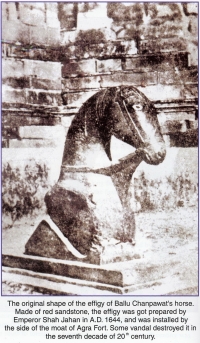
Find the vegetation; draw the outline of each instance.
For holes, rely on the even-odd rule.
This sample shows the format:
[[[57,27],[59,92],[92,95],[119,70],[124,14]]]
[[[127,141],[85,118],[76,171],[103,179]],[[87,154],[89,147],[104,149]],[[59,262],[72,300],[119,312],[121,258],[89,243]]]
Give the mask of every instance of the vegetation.
[[[160,180],[150,180],[146,177],[144,172],[141,172],[138,178],[134,180],[134,187],[133,185],[132,193],[137,204],[137,207],[140,212],[159,210],[167,210],[174,209],[178,207],[194,207],[198,205],[198,184],[193,181],[188,171],[175,176],[171,175]]]
[[[47,191],[48,187],[48,170],[46,165],[41,165],[34,162],[26,166],[21,172],[19,168],[12,168],[9,163],[3,167],[2,176],[2,212],[4,216],[11,217],[12,224],[17,220],[25,216],[32,215],[36,210],[40,210],[44,205],[44,195]]]

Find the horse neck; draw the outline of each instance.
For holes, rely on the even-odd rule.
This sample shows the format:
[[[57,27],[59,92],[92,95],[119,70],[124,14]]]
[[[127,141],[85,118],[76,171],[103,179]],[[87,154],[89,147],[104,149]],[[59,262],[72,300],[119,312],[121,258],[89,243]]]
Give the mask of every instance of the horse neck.
[[[102,141],[101,133],[98,129],[98,127],[94,126],[94,118],[90,117],[87,115],[83,116],[77,115],[70,128],[66,140],[63,158],[63,165],[80,166],[86,166],[90,168],[100,168],[106,166],[110,166],[110,161],[106,154]]]

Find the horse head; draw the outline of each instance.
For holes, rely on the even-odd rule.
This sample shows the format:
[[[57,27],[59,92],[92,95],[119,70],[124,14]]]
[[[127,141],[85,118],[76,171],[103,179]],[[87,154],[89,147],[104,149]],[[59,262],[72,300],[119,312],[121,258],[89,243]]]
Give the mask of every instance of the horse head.
[[[114,89],[110,89],[110,92],[113,93],[113,99],[110,110],[112,114],[112,134],[117,138],[135,147],[140,155],[141,154],[143,160],[147,163],[156,165],[160,163],[164,160],[166,153],[165,144],[160,129],[159,123],[156,114],[156,110],[153,105],[145,95],[135,88],[131,86],[123,86]]]
[[[160,129],[154,106],[146,97],[146,96],[134,87],[130,86],[122,86],[118,87],[113,87],[99,91],[86,101],[80,109],[78,113],[73,120],[68,132],[63,158],[64,164],[73,164],[77,159],[80,163],[84,152],[97,142],[102,145],[109,159],[112,160],[110,150],[111,139],[112,135],[136,148],[137,153],[147,164],[159,164],[164,160],[166,152],[165,145]]]

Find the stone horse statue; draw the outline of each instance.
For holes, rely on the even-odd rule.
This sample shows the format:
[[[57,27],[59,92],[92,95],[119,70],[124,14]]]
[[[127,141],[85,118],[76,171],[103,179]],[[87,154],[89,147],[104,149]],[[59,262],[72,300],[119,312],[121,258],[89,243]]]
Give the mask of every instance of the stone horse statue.
[[[49,257],[74,259],[86,262],[100,264],[131,259],[134,253],[135,235],[135,225],[134,214],[129,203],[129,187],[133,173],[142,160],[149,164],[157,165],[164,160],[166,152],[165,145],[161,133],[154,106],[140,91],[131,86],[122,86],[101,90],[86,101],[74,118],[67,134],[59,180],[52,190],[46,194],[45,199],[48,214],[48,218],[40,224],[38,228],[26,245],[26,253]],[[113,164],[110,148],[112,135],[136,148],[136,151]],[[45,240],[40,237],[51,237],[54,230],[54,237],[50,239],[55,242],[55,236],[59,237],[65,245],[64,249],[57,243],[48,247],[49,243],[44,244]]]

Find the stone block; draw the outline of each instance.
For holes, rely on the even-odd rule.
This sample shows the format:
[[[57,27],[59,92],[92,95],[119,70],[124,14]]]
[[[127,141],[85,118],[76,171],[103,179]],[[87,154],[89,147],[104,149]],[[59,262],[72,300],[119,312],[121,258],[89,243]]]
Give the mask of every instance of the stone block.
[[[86,60],[83,60],[79,62],[64,63],[62,67],[62,77],[65,77],[73,75],[75,76],[78,75],[91,75],[96,73],[96,60],[94,59],[90,59]]]
[[[51,257],[61,259],[69,259],[72,255],[68,248],[69,242],[62,233],[57,230],[55,225],[49,218],[42,221],[38,226],[28,241],[25,246],[25,254],[29,255],[33,255]]]
[[[49,216],[45,216],[45,219],[43,219],[27,242],[25,246],[25,254],[30,255],[36,256],[40,256],[50,258],[69,261],[77,260],[81,262],[87,262],[97,264],[103,264],[117,261],[117,262],[125,260],[129,257],[134,256],[133,250],[134,246],[128,243],[124,244],[122,243],[115,246],[114,245],[110,245],[106,247],[109,252],[109,256],[108,254],[105,259],[105,250],[99,256],[95,256],[94,251],[90,256],[86,256],[82,254],[76,249],[73,246],[67,238],[63,234]],[[79,241],[79,249],[81,245],[82,246],[80,238],[76,240]],[[86,245],[90,244],[89,238],[85,243]],[[62,207],[62,203],[61,206],[56,207],[58,208]],[[82,213],[83,211],[86,209],[82,209]]]
[[[124,70],[157,70],[164,70],[162,71],[170,70],[174,69],[176,67],[180,68],[184,68],[188,67],[188,53],[186,52],[181,52],[179,53],[157,53],[131,58],[126,58],[124,65]]]
[[[95,90],[91,91],[81,92],[74,93],[76,92],[70,93],[63,93],[62,96],[64,104],[65,105],[73,104],[74,108],[75,106],[79,107],[88,99],[98,91],[99,90]]]
[[[29,78],[25,77],[13,78],[15,77],[7,77],[2,80],[2,83],[13,88],[29,88],[30,86],[30,82]]]
[[[30,44],[43,45],[47,45],[48,43],[48,32],[46,23],[42,24],[43,23],[38,22],[37,26],[29,26],[30,36]]]
[[[59,62],[49,62],[30,60],[24,60],[24,74],[28,76],[28,75],[32,75],[35,76],[40,79],[52,80],[56,80],[55,81],[61,78],[61,63]]]
[[[54,148],[57,146],[55,141],[54,141],[50,139],[25,139],[19,140],[15,139],[11,139],[10,141],[9,139],[9,148],[40,148],[44,147],[49,148]]]
[[[170,112],[166,113],[166,112],[161,114],[161,115],[163,119],[163,123],[165,123],[167,121],[187,121],[195,121],[195,114],[194,110],[188,111],[186,113],[186,109],[184,112],[180,108],[174,109],[174,108],[168,111]]]
[[[76,36],[77,34],[75,30],[70,31],[66,30],[67,31],[63,30],[61,32],[61,40],[62,44],[66,45],[70,43],[74,44],[75,40],[76,40]],[[73,50],[74,52],[74,48],[73,46]]]
[[[121,85],[137,85],[135,86],[143,85],[146,81],[146,74],[144,73],[124,73],[120,72],[110,75],[103,75],[105,76],[101,77],[101,81],[100,84],[102,88],[107,87],[115,87]]]
[[[105,28],[110,28],[112,21],[112,19],[107,17],[107,4],[105,3],[96,3],[97,7],[84,13],[78,12],[77,23],[77,29],[80,30],[101,29],[107,27]]]
[[[13,21],[17,21],[18,19],[19,13],[17,9],[16,4],[15,2],[11,2],[7,4],[7,6],[9,14],[9,22],[10,20]]]
[[[146,95],[149,100],[154,101],[164,101],[178,99],[182,99],[182,87],[173,85],[163,85],[160,84],[156,85],[149,85],[145,87],[142,88],[138,87],[141,92],[142,92]]]
[[[26,91],[24,89],[22,90],[13,89],[7,86],[3,85],[2,88],[2,101],[6,103],[26,103]]]
[[[30,80],[31,87],[35,89],[53,90],[61,90],[61,79],[58,78],[57,80],[51,80],[39,79],[36,77],[31,77]]]
[[[2,36],[3,40],[11,42],[20,42],[24,44],[29,44],[30,42],[30,36],[29,27],[19,21],[3,21],[2,30]]]
[[[48,27],[47,25],[47,44],[51,46],[51,47],[60,45],[60,26],[56,27]]]
[[[169,70],[171,71],[158,72],[158,83],[163,84],[174,84],[176,82],[175,79],[175,71],[173,70]]]
[[[24,24],[38,26],[39,22],[40,24],[44,24],[45,22],[45,4],[43,3],[38,4],[36,3],[20,3],[20,19]],[[41,5],[42,6],[37,6],[37,5]]]
[[[157,71],[150,71],[145,73],[146,77],[144,82],[144,86],[149,85],[156,85],[158,82],[158,75]]]
[[[16,78],[23,77],[24,75],[24,61],[20,60],[16,60],[12,58],[8,58],[10,59],[3,59],[2,62],[2,76],[3,78],[16,77]]]
[[[56,261],[52,259],[24,255],[3,253],[2,258],[2,265],[8,267],[2,267],[2,280],[8,284],[9,282],[26,286],[30,290],[37,293],[40,288],[40,293],[47,294],[65,296],[73,295],[84,296],[89,294],[94,296],[125,295],[128,301],[132,298],[126,296],[134,297],[143,294],[151,296],[175,294],[180,295],[180,290],[188,290],[191,285],[188,281],[183,284],[178,277],[173,278],[173,282],[170,282],[170,271],[168,267],[168,275],[163,278],[163,270],[167,270],[167,267],[164,260],[161,266],[159,260],[157,265],[151,263],[143,259],[125,262],[107,266],[93,266],[84,263],[83,265],[78,262],[66,261]],[[3,296],[7,295],[6,290],[2,290]],[[132,284],[126,287],[128,279]],[[196,290],[191,293],[196,296],[198,293]],[[177,262],[180,263],[180,260],[177,255]],[[27,289],[23,292],[27,295]],[[149,274],[148,281],[146,275]],[[49,274],[45,273],[48,269]],[[22,292],[23,288],[19,288]]]
[[[55,28],[59,28],[60,30],[60,21],[58,20],[57,11],[53,11],[47,10],[46,13],[46,23],[48,27]]]
[[[76,75],[81,72],[80,71],[79,64],[76,62],[73,62],[69,63],[64,63],[62,66],[62,77],[67,77],[71,75]]]
[[[198,82],[198,76],[197,69],[195,68],[190,68],[192,69],[187,69],[177,70],[177,68],[174,72],[174,76],[173,74],[174,80],[174,84],[197,84]],[[161,75],[162,77],[162,72]]]
[[[109,59],[105,60],[97,60],[97,72],[99,73],[115,71],[120,71],[122,70],[121,59]]]
[[[59,141],[59,137],[61,140],[62,136],[65,136],[65,132],[64,128],[60,125],[52,126],[39,126],[33,125],[31,126],[25,126],[19,127],[19,137],[22,139],[48,139],[55,140],[55,143]]]
[[[46,4],[45,2],[46,8],[46,22],[48,27],[60,28],[60,21],[58,19],[58,4],[53,2],[47,2]]]
[[[27,93],[26,102],[29,104],[38,104],[38,92],[30,90],[29,89]]]
[[[100,86],[100,77],[98,76],[92,76],[90,77],[80,77],[64,79],[62,81],[62,87],[63,91],[68,89],[71,90],[76,89],[74,90],[87,89],[98,89]]]
[[[176,36],[169,39],[170,38],[159,37],[154,40],[151,35],[145,39],[141,41],[139,47],[139,51],[137,51],[141,54],[153,54],[162,52],[163,53],[167,51],[175,52],[180,51],[187,51],[187,43],[185,39],[184,38],[176,37]]]
[[[61,106],[62,104],[62,99],[60,93],[61,92],[51,91],[42,91],[26,90],[27,97],[26,100],[27,103],[30,104],[48,105],[51,106]]]
[[[14,115],[10,116],[10,117],[7,122],[7,126],[8,125],[11,127],[29,126],[34,125],[39,125],[43,126],[44,125],[48,126],[60,124],[60,120],[61,121],[59,117],[50,117],[48,116],[44,117],[39,114],[32,116],[30,116],[30,113],[24,113],[24,115],[19,115],[19,113],[14,113]]]
[[[39,92],[38,94],[37,103],[42,105],[46,105],[61,106],[62,104],[62,99],[60,93],[61,92]]]
[[[126,70],[137,70],[141,69],[139,70],[145,69],[147,68],[147,64],[142,62],[142,58],[138,57],[133,57],[135,58],[126,58],[124,63],[123,65],[123,69]]]

